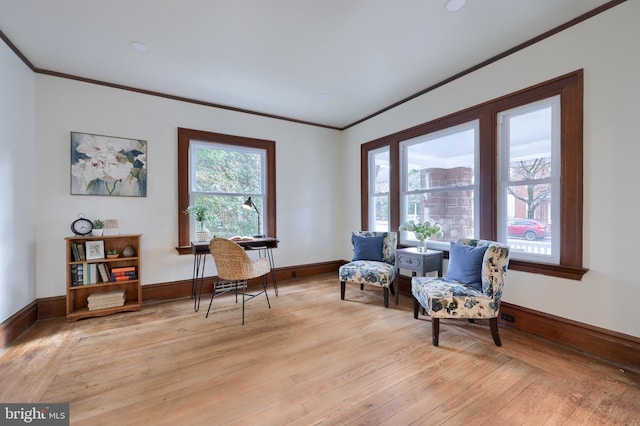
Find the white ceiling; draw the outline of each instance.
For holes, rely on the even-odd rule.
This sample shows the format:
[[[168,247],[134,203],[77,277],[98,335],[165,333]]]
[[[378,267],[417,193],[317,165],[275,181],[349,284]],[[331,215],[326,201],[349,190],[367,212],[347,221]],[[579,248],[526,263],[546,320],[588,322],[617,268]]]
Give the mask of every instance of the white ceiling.
[[[0,0],[0,30],[35,69],[67,74],[210,103],[332,127],[343,128],[598,7],[609,0],[467,0],[465,7],[456,12],[447,12],[443,7],[445,0]],[[150,50],[144,54],[129,47],[132,41],[144,42]]]

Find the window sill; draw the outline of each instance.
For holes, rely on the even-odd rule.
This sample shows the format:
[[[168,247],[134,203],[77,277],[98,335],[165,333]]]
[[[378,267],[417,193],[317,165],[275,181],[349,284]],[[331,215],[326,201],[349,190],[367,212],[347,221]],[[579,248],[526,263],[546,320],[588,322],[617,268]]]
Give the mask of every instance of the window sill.
[[[176,249],[179,255],[192,254],[193,254],[193,249],[190,245],[188,246],[180,246],[176,247]]]
[[[580,267],[575,267],[564,265],[555,265],[517,260],[512,259],[509,263],[509,269],[523,272],[547,275],[550,276],[575,280],[581,281],[584,275],[588,272],[589,269]]]

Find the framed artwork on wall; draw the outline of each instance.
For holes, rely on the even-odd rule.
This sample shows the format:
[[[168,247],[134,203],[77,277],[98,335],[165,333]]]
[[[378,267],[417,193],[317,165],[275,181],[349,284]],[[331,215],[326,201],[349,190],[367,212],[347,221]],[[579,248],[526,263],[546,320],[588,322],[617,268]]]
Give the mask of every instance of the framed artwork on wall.
[[[129,196],[136,197],[146,197],[147,191],[147,141],[75,132],[71,132],[71,195]]]

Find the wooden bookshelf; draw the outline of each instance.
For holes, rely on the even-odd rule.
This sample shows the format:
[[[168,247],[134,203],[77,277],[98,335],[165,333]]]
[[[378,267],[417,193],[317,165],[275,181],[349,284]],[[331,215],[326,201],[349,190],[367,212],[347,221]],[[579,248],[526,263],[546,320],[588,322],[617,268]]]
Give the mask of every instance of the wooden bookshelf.
[[[140,246],[141,234],[129,235],[70,237],[65,238],[66,246],[66,314],[68,322],[85,318],[103,316],[126,311],[137,311],[141,309],[142,295],[140,280]],[[127,293],[123,306],[117,306],[90,310],[87,298],[94,293],[103,293],[112,292],[116,290],[123,290]],[[87,252],[85,243],[103,241],[105,258],[86,260]],[[113,281],[109,271],[124,267],[133,269],[136,274],[125,281]],[[117,258],[109,260],[106,256],[107,250],[117,249],[121,255]],[[85,247],[85,259],[77,260],[78,252],[73,247]],[[99,271],[99,264],[104,264],[109,281],[105,281]],[[124,257],[123,252],[126,246],[132,247],[134,251],[133,256]],[[86,269],[94,272],[87,281]],[[78,273],[79,268],[82,272],[82,278]]]

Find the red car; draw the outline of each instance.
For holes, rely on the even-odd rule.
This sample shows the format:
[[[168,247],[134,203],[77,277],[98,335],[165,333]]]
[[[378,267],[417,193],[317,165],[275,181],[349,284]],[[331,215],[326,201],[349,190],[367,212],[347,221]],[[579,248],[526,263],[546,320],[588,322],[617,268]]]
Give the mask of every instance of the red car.
[[[550,227],[537,220],[531,219],[513,219],[508,225],[508,235],[511,236],[522,237],[530,241],[538,239],[543,239],[550,235]]]

